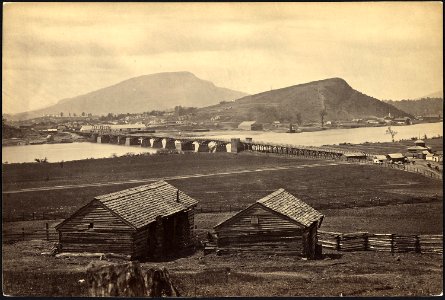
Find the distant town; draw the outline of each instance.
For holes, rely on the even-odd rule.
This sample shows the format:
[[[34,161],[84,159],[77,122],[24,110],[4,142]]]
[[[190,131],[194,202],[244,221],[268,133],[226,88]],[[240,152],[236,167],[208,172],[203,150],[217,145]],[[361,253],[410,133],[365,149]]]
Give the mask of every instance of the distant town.
[[[3,118],[2,146],[53,143],[64,143],[84,140],[83,138],[75,133],[86,132],[112,131],[133,132],[176,131],[180,132],[195,131],[228,130],[263,131],[296,133],[297,132],[312,131],[340,128],[354,128],[365,127],[402,126],[443,121],[443,116],[439,114],[435,115],[416,116],[412,118],[408,117],[400,117],[396,118],[389,112],[387,116],[381,118],[373,116],[341,121],[332,121],[328,120],[317,123],[313,122],[299,124],[295,123],[275,121],[268,123],[263,123],[252,120],[247,120],[239,122],[225,121],[219,115],[215,115],[206,120],[198,120],[194,112],[198,109],[178,106],[173,110],[155,111],[140,113],[115,114],[111,113],[102,116],[85,113],[80,114],[70,113],[50,114],[24,121],[9,121]]]

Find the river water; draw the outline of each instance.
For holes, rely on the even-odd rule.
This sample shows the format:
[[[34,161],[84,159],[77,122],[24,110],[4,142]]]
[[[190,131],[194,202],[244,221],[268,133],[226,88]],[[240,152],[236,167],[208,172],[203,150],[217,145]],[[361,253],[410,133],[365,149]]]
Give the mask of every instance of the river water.
[[[386,133],[387,127],[363,127],[365,128],[341,129],[335,129],[311,132],[293,133],[281,133],[254,131],[225,131],[206,133],[201,136],[204,137],[228,140],[233,137],[244,139],[250,136],[254,142],[259,142],[279,144],[314,146],[331,145],[347,142],[355,144],[367,142],[391,142],[391,136]],[[427,123],[405,126],[392,126],[391,128],[396,131],[395,140],[408,139],[415,137],[423,138],[425,135],[430,138],[438,135],[443,136],[443,121],[436,123]]]
[[[71,161],[92,158],[103,158],[110,157],[113,155],[121,156],[128,153],[138,154],[141,153],[155,153],[157,149],[149,148],[142,148],[138,146],[128,146],[109,144],[100,144],[85,142],[80,143],[45,144],[37,145],[14,146],[2,147],[2,163],[14,163],[35,162],[35,159],[42,159],[46,157],[49,163],[50,162]]]
[[[233,137],[237,137],[243,139],[250,136],[254,142],[276,143],[294,145],[317,146],[338,144],[346,142],[351,143],[378,142],[390,142],[392,136],[385,134],[387,127],[369,127],[367,128],[343,129],[336,129],[321,131],[297,133],[292,134],[286,133],[263,132],[255,131],[219,131],[205,133],[198,136],[218,139],[216,138],[228,140]],[[134,146],[128,146],[109,144],[99,144],[84,142],[86,143],[48,144],[37,145],[15,146],[2,147],[2,163],[13,163],[34,162],[36,158],[42,159],[46,157],[49,162],[54,162],[78,160],[92,158],[105,158],[114,155],[121,156],[128,153],[138,154],[139,153],[155,153],[156,149]],[[406,126],[397,126],[391,127],[397,132],[395,140],[408,139],[412,137],[422,137],[443,136],[443,122],[435,123],[421,124]]]

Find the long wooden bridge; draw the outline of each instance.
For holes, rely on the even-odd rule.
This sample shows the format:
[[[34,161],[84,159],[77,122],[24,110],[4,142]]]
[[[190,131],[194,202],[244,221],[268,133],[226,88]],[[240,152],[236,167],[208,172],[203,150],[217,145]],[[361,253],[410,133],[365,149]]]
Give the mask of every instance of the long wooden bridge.
[[[354,153],[338,149],[326,147],[299,146],[293,145],[276,144],[252,141],[252,138],[246,138],[243,142],[240,138],[220,139],[193,137],[178,137],[164,136],[152,133],[83,133],[82,135],[86,137],[92,142],[100,143],[119,144],[128,146],[137,145],[145,147],[183,151],[200,152],[225,152],[238,153],[242,151],[249,151],[284,155],[289,156],[295,156],[311,158],[328,159],[365,160],[371,155],[364,152]]]

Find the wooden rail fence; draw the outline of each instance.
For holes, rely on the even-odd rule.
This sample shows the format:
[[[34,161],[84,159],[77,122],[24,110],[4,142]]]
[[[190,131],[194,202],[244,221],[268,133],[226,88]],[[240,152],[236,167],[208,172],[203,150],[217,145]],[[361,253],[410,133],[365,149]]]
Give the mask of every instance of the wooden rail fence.
[[[48,223],[46,223],[46,228],[39,230],[27,230],[23,228],[19,231],[8,232],[2,231],[2,241],[5,243],[12,243],[20,241],[39,240],[54,241],[58,241],[58,233],[54,228],[50,228]]]
[[[385,251],[395,253],[407,252],[426,253],[432,253],[443,254],[443,235],[409,235],[387,234],[380,234],[364,232],[346,233],[318,231],[318,242],[325,248],[341,251]]]

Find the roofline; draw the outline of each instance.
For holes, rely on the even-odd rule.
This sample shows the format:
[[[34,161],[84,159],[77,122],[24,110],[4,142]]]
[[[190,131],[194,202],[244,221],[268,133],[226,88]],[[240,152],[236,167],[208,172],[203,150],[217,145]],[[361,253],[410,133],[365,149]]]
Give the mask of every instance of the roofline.
[[[239,215],[245,211],[249,209],[257,204],[257,202],[254,202],[254,203],[245,208],[238,212],[234,215],[231,217],[230,217],[223,221],[213,227],[213,229],[219,228],[221,226],[228,222],[232,219]]]
[[[261,203],[259,203],[261,206],[272,212],[276,214],[284,217],[290,221],[291,221],[304,227],[309,227],[310,225],[309,226],[305,225],[300,222],[295,220],[288,216],[284,214],[274,210],[268,207]],[[321,214],[320,218],[318,220],[321,218],[324,218],[324,215]],[[316,221],[312,221],[312,223],[314,222]]]
[[[310,226],[305,225],[298,221],[297,221],[286,215],[276,211],[272,209],[257,201],[251,205],[244,209],[240,211],[231,217],[216,225],[212,228],[215,229],[219,228],[222,226],[227,224],[228,223],[237,216],[238,216],[257,204],[259,204],[261,208],[263,208],[275,214],[285,218],[295,224],[302,226],[306,228]],[[321,217],[317,220],[323,220],[324,216],[321,213]],[[314,222],[316,221],[311,221]],[[321,226],[321,221],[320,224]]]
[[[95,202],[99,203],[101,206],[107,210],[126,224],[133,228],[134,229],[139,229],[124,219],[109,208],[105,206],[102,202],[96,199],[93,199],[88,203],[77,210],[71,215],[66,219],[57,225],[55,227],[56,230],[59,230],[59,228],[72,219],[76,216],[78,215],[88,207],[92,205]]]
[[[67,218],[55,226],[55,228],[56,230],[70,220],[76,216],[82,211],[92,204],[93,201],[94,203],[94,199],[92,200],[77,210],[73,213]]]

